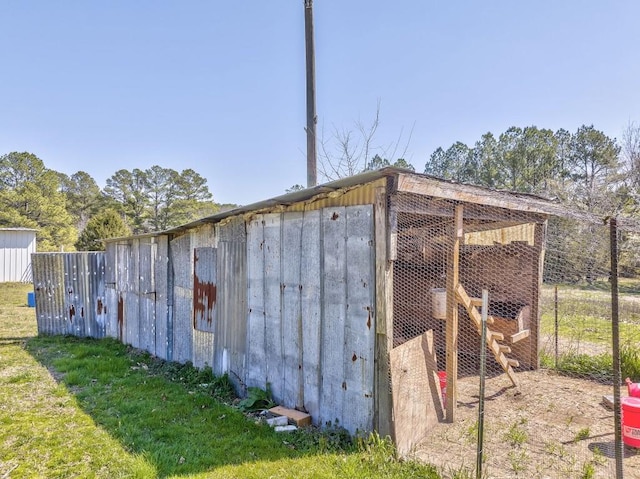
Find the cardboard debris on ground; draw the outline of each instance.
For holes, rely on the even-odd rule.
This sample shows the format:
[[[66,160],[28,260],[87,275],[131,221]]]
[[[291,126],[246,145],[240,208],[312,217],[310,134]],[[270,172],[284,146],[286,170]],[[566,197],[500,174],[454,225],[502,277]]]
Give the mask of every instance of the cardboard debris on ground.
[[[296,426],[301,427],[311,425],[311,417],[309,414],[299,411],[293,409],[285,408],[281,406],[277,406],[270,409],[269,410],[270,413],[287,417],[294,422],[295,422]]]

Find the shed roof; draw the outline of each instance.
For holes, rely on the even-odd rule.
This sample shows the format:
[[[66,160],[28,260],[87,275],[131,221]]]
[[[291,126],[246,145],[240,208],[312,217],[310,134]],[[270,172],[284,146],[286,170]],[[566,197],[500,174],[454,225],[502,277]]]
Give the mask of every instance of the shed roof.
[[[5,231],[30,231],[37,232],[37,229],[29,228],[15,227],[13,228],[9,227],[3,228],[0,228],[0,232]]]
[[[136,237],[151,237],[166,234],[175,234],[204,224],[220,222],[226,218],[281,206],[287,206],[340,191],[344,191],[385,178],[391,180],[391,187],[394,191],[420,194],[435,197],[509,209],[519,211],[558,216],[567,216],[567,207],[556,201],[531,194],[499,190],[447,180],[397,167],[386,167],[381,169],[368,171],[352,176],[275,197],[215,214],[165,231],[136,235]],[[596,219],[589,214],[577,214],[590,221]],[[116,241],[126,238],[112,238],[105,241]]]

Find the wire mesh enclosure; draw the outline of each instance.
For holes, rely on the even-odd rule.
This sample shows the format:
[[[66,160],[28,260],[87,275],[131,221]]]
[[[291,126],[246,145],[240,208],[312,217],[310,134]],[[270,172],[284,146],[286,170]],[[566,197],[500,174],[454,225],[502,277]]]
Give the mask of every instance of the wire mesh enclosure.
[[[433,404],[427,437],[405,453],[437,465],[446,477],[466,477],[475,470],[478,420],[481,316],[480,298],[484,289],[488,295],[485,425],[483,454],[483,477],[563,478],[568,477],[616,477],[613,399],[613,358],[612,349],[609,227],[603,222],[590,222],[447,200],[400,192],[389,197],[393,270],[393,352],[409,349],[418,336],[424,336],[424,354],[419,357],[432,367],[405,368],[404,381],[433,385],[440,394],[427,396],[424,401]],[[640,347],[640,308],[635,265],[637,233],[623,230],[621,237],[622,277],[620,305],[622,374],[640,382]],[[639,477],[640,455],[624,441],[625,477]],[[453,413],[447,406],[447,397],[452,395]],[[631,435],[636,426],[625,424]],[[457,377],[452,379],[452,362]],[[401,412],[395,419],[403,421]]]

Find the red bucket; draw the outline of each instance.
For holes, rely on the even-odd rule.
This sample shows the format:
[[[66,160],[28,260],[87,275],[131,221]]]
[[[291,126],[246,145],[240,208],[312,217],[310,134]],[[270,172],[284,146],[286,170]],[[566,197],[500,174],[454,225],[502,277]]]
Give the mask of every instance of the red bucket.
[[[626,397],[621,398],[622,414],[622,432],[624,444],[635,448],[640,448],[640,398],[634,397]]]
[[[446,394],[447,378],[446,371],[438,371],[439,384],[440,386],[443,402],[444,403],[446,403]]]

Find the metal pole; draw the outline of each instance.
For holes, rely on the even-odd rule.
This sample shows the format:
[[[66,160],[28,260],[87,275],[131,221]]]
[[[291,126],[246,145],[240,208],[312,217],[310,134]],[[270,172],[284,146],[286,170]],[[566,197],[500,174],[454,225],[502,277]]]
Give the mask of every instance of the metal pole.
[[[611,299],[612,321],[613,376],[614,388],[615,453],[616,467],[616,479],[623,479],[623,454],[620,393],[621,385],[620,353],[619,344],[620,340],[619,335],[618,280],[618,257],[617,234],[617,222],[616,218],[610,218],[610,243],[611,265]]]
[[[483,443],[484,431],[484,404],[485,388],[486,366],[486,342],[487,328],[486,328],[488,313],[488,290],[484,289],[482,292],[481,331],[480,360],[480,386],[479,399],[478,422],[477,454],[476,463],[476,479],[481,479],[482,475]]]
[[[317,124],[316,109],[315,80],[315,54],[314,39],[313,16],[313,0],[304,0],[305,14],[305,35],[306,57],[306,100],[307,122],[306,126],[307,142],[307,187],[314,187],[317,183],[316,146],[316,122]]]
[[[555,336],[555,369],[558,370],[558,356],[559,352],[558,337],[559,333],[558,328],[559,330],[558,319],[558,287],[556,283],[554,291],[554,314],[555,324],[554,328]]]

